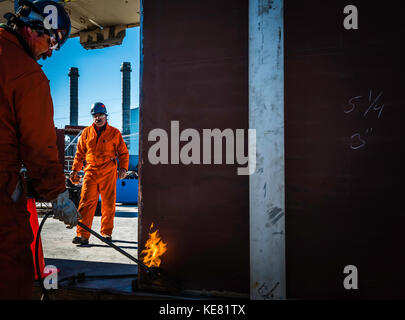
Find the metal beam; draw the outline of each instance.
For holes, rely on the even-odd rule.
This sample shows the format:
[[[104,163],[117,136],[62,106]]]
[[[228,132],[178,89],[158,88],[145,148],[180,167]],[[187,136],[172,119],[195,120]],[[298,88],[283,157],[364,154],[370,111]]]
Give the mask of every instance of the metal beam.
[[[285,212],[284,189],[284,82],[283,63],[284,59],[283,50],[283,0],[249,0],[249,128],[256,129],[256,160],[256,172],[250,176],[250,299],[266,300],[271,299],[285,299],[286,295],[285,282],[285,237],[284,216]]]

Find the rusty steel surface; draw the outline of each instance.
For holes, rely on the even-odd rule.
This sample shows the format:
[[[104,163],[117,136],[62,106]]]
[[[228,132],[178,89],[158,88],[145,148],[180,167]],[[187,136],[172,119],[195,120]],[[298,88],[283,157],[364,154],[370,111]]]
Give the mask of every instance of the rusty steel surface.
[[[403,289],[405,284],[403,244],[403,227],[405,222],[402,195],[404,176],[403,154],[404,148],[402,128],[404,115],[403,91],[404,26],[399,3],[390,0],[382,5],[369,1],[354,1],[359,11],[359,30],[349,30],[343,28],[345,1],[307,1],[303,2],[285,1],[285,145],[286,171],[286,263],[287,299],[334,298],[404,298]],[[358,273],[358,290],[346,290],[342,284],[346,276],[343,272],[346,265],[356,265]]]
[[[76,135],[80,133],[86,126],[74,126],[66,125],[64,129],[65,134],[74,135]]]
[[[59,160],[63,167],[64,167],[65,157],[65,150],[64,152],[65,144],[65,130],[63,129],[57,129],[56,127],[56,131],[57,141],[56,141],[58,149]]]
[[[143,1],[143,59],[141,83],[140,130],[140,202],[139,247],[143,248],[148,237],[149,227],[153,221],[168,249],[162,259],[162,268],[166,274],[180,281],[186,290],[249,293],[249,177],[237,175],[237,165],[215,165],[151,164],[148,159],[148,149],[155,143],[148,141],[148,132],[159,127],[170,133],[170,123],[175,120],[179,121],[180,129],[195,128],[201,135],[203,129],[248,129],[248,1],[210,1],[200,2],[175,0],[171,1]],[[139,287],[149,286],[147,277],[140,272]]]

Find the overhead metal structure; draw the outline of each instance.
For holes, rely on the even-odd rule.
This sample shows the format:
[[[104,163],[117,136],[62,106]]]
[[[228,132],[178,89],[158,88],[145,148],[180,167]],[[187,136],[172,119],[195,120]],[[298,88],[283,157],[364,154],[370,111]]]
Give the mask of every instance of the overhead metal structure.
[[[80,43],[86,49],[97,49],[121,44],[125,36],[126,30],[128,28],[139,26],[140,22],[140,0],[116,0],[112,1],[108,0],[61,0],[70,16],[72,24],[71,37],[80,37]],[[5,13],[14,11],[14,0],[0,0],[0,22],[5,22],[3,16]]]

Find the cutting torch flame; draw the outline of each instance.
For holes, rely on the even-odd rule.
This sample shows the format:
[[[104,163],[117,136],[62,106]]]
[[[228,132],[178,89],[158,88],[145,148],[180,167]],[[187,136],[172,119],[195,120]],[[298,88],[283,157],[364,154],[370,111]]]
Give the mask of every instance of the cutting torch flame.
[[[159,235],[157,229],[155,232],[151,232],[154,225],[153,222],[150,227],[149,235],[149,239],[147,241],[145,245],[145,249],[141,251],[141,254],[144,254],[143,263],[148,267],[159,267],[161,263],[160,257],[167,251],[167,244],[162,241]]]

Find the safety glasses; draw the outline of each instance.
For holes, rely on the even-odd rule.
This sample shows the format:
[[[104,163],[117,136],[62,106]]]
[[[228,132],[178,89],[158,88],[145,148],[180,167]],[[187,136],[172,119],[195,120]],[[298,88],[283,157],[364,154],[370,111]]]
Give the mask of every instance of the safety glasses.
[[[45,35],[49,36],[49,50],[58,50],[59,48],[59,44],[57,36],[56,36],[54,31],[45,30],[40,28],[33,28],[31,27],[32,30],[36,32],[39,36],[43,36]]]
[[[93,115],[94,120],[96,118],[105,118],[106,116],[106,114],[97,114]]]
[[[50,44],[49,49],[52,50],[59,50],[60,46],[60,40],[63,36],[63,30],[50,30],[39,28],[30,28],[34,31],[38,33],[38,35],[42,36],[43,35],[48,35],[50,38]]]
[[[52,50],[58,50],[59,46],[59,44],[57,40],[54,36],[50,36],[50,44],[49,49]]]

